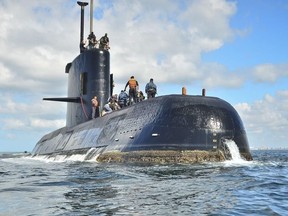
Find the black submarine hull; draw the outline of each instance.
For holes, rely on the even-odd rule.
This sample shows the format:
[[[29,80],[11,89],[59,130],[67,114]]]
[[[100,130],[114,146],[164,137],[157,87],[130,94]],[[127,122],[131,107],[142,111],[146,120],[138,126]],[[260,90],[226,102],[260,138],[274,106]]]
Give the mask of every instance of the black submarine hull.
[[[47,155],[54,156],[59,154],[68,155],[80,153],[85,154],[93,148],[93,156],[117,151],[122,152],[149,151],[192,151],[197,150],[214,152],[218,150],[223,150],[223,142],[226,140],[233,140],[238,147],[241,155],[248,160],[252,159],[250,152],[245,130],[242,122],[236,111],[230,104],[225,101],[215,97],[194,96],[184,95],[167,95],[148,100],[143,101],[87,122],[71,127],[64,127],[44,136],[37,144],[32,153],[34,155]]]
[[[183,152],[194,152],[187,158],[198,158],[204,152],[210,154],[204,157],[211,161],[211,154],[217,160],[223,160],[222,153],[226,154],[225,140],[231,140],[237,145],[242,156],[248,160],[252,159],[245,130],[242,121],[235,109],[224,100],[214,97],[183,95],[171,95],[161,96],[139,102],[101,117],[91,119],[91,99],[96,95],[100,104],[99,108],[100,112],[113,92],[113,76],[110,72],[110,50],[95,47],[86,49],[83,45],[84,15],[84,8],[88,3],[77,2],[81,7],[80,54],[70,63],[66,65],[65,72],[68,76],[68,96],[64,98],[43,98],[47,100],[67,103],[66,126],[43,136],[36,145],[32,152],[32,156],[44,155],[50,157],[61,155],[67,156],[75,154],[82,154],[86,155],[85,159],[97,158],[98,161],[110,161],[112,157],[108,156],[105,160],[104,156],[114,152],[121,153],[126,157],[126,153],[144,153],[149,152],[151,157],[157,157],[165,155],[173,155],[171,161],[181,162],[183,160],[174,160]],[[214,152],[221,153],[215,156]]]

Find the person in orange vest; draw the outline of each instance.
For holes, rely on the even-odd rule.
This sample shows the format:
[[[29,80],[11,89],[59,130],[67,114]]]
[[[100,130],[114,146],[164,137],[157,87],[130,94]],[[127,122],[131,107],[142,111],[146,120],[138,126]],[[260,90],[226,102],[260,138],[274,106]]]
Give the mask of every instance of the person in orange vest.
[[[133,99],[133,103],[136,103],[137,101],[137,87],[139,87],[137,80],[133,77],[135,76],[131,76],[129,80],[128,81],[125,86],[124,90],[125,92],[127,87],[129,84],[129,105],[133,104],[132,103],[132,99]]]

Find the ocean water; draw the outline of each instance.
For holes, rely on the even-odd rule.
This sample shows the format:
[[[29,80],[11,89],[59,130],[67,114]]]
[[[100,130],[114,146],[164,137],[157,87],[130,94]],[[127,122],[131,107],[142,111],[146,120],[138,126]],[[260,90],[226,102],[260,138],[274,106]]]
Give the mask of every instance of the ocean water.
[[[65,161],[61,160],[51,161],[44,159],[32,159],[22,154],[8,154],[0,153],[0,215],[10,216],[19,215],[23,216],[42,215],[145,215],[259,215],[288,215],[288,151],[251,151],[255,161],[246,162],[240,158],[216,163],[159,165],[128,164],[102,164],[84,161],[76,157],[71,160]]]

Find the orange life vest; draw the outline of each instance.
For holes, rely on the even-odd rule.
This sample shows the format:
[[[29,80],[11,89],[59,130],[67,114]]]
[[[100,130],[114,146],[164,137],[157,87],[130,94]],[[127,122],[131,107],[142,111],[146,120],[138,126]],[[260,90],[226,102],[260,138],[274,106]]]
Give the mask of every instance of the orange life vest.
[[[134,79],[130,79],[129,82],[129,88],[134,89],[135,89],[137,85],[137,81]]]

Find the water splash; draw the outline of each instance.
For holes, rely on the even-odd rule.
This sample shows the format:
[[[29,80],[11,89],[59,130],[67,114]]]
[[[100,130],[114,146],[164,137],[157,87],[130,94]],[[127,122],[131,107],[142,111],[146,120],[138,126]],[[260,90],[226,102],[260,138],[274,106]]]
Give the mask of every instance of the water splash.
[[[225,140],[224,144],[226,145],[229,150],[229,151],[231,155],[232,160],[236,161],[243,160],[241,157],[238,146],[236,144],[233,140]]]
[[[250,164],[250,163],[241,157],[238,146],[236,144],[233,140],[224,140],[223,144],[227,147],[231,156],[231,159],[225,161],[226,166],[227,165],[231,165],[231,164],[235,165],[239,165]]]
[[[68,161],[73,162],[96,162],[96,158],[99,156],[98,149],[92,148],[89,150],[84,154],[80,154],[64,155],[43,155],[32,157],[28,157],[33,160],[38,160],[46,162],[70,162]]]

